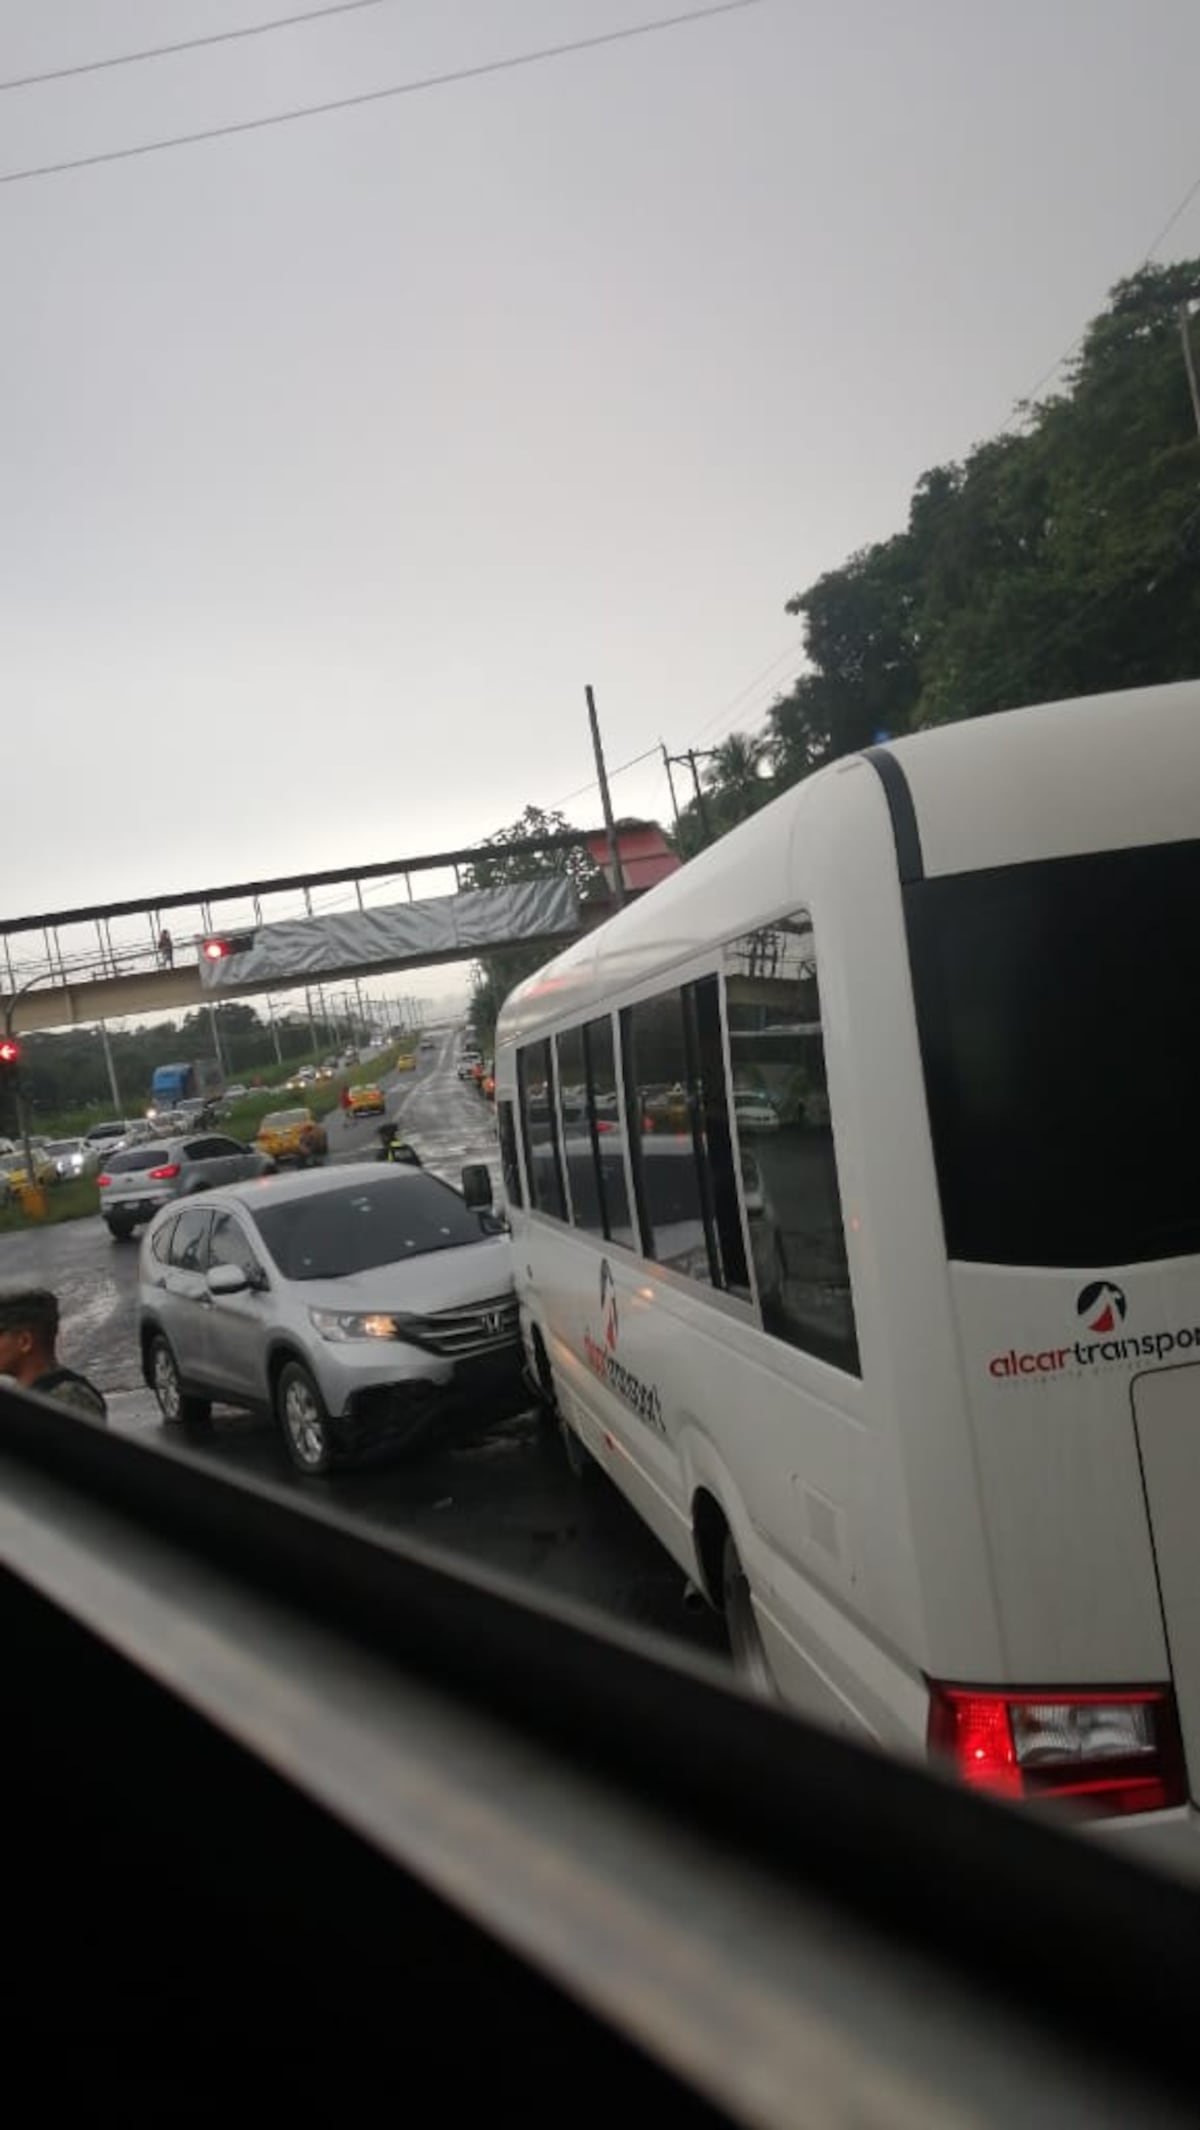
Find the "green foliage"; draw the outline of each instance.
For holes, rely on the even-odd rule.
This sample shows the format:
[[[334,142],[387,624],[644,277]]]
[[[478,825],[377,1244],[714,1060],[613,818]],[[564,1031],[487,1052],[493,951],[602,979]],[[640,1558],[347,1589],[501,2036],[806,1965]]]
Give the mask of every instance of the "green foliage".
[[[1023,426],[981,444],[961,463],[932,468],[916,485],[905,530],[850,557],[787,603],[803,620],[808,668],[771,707],[759,743],[768,773],[759,789],[745,774],[745,734],[724,742],[705,782],[709,834],[718,834],[824,763],[890,735],[1025,704],[1181,679],[1200,673],[1200,451],[1180,340],[1179,305],[1200,293],[1200,259],[1137,273],[1113,289],[1107,308],[1088,326],[1061,393],[1023,411]],[[684,811],[679,842],[685,856],[708,841],[694,800]],[[1200,363],[1199,319],[1191,328]]]
[[[536,852],[512,852],[508,846],[522,841],[574,831],[562,813],[527,805],[519,819],[486,840],[490,855],[463,873],[463,888],[483,888],[552,876],[570,878],[582,900],[599,885],[602,876],[582,844]],[[500,1008],[509,991],[541,967],[555,950],[543,943],[505,948],[480,958],[472,971],[472,1020],[484,1049],[490,1049]]]

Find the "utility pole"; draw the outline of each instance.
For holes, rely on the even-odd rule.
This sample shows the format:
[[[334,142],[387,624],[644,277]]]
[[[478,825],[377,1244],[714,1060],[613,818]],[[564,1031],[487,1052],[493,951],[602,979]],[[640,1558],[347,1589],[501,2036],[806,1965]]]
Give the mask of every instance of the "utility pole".
[[[681,817],[672,773],[673,759],[670,755],[665,744],[660,740],[660,747],[666,771],[677,841],[681,838]]]
[[[592,686],[588,683],[585,692],[600,794],[613,878],[613,900],[618,911],[625,907],[625,896],[616,830],[613,815],[605,762]]]
[[[1190,335],[1190,303],[1186,300],[1180,304],[1178,313],[1185,365],[1187,373],[1193,412],[1198,435],[1200,437],[1200,383],[1198,383],[1196,363]]]
[[[695,749],[687,749],[684,757],[690,768],[693,781],[697,809],[706,845],[712,842],[711,822],[709,818],[706,801],[697,766],[697,754]]]
[[[283,1054],[272,999],[268,993],[265,1000],[270,1031],[276,1058],[277,1065],[282,1066],[283,1062]]]
[[[124,1111],[115,1067],[115,1063],[106,1022],[102,1018],[98,1023],[115,1113],[116,1117],[123,1117]]]

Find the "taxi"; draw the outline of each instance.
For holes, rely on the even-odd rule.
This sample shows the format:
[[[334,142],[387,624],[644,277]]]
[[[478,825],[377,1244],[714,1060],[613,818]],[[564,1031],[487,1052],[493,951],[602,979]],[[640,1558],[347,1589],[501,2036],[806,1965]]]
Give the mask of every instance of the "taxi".
[[[346,1114],[351,1117],[386,1116],[386,1103],[382,1090],[376,1085],[372,1084],[350,1085],[347,1092]]]
[[[297,1107],[269,1113],[262,1118],[258,1127],[255,1143],[258,1151],[277,1162],[294,1161],[299,1168],[323,1159],[327,1151],[326,1132],[307,1107]]]
[[[411,1072],[416,1070],[416,1053],[404,1052],[398,1055],[395,1062],[395,1070],[399,1072]]]

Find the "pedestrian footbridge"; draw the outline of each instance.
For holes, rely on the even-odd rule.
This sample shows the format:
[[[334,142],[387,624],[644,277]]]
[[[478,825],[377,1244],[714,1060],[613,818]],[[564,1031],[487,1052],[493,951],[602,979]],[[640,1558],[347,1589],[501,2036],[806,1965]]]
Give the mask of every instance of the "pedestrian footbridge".
[[[0,1009],[8,1033],[20,1033],[186,1009],[219,999],[285,992],[335,979],[360,978],[478,957],[507,947],[545,943],[548,952],[611,915],[616,899],[604,832],[571,831],[546,837],[0,921]],[[635,824],[617,831],[622,899],[635,896],[679,865],[656,824]],[[415,895],[413,877],[444,892]]]

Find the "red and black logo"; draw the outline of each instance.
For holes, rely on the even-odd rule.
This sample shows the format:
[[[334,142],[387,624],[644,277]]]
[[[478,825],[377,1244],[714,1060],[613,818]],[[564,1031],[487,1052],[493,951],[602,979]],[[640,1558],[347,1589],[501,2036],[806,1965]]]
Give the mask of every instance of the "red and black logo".
[[[610,1351],[615,1349],[619,1332],[619,1321],[615,1282],[609,1261],[605,1258],[601,1260],[600,1273],[600,1306],[605,1347]]]
[[[1076,1301],[1077,1314],[1090,1330],[1103,1337],[1115,1332],[1127,1315],[1127,1302],[1123,1290],[1113,1283],[1105,1281],[1091,1282],[1081,1290]]]

